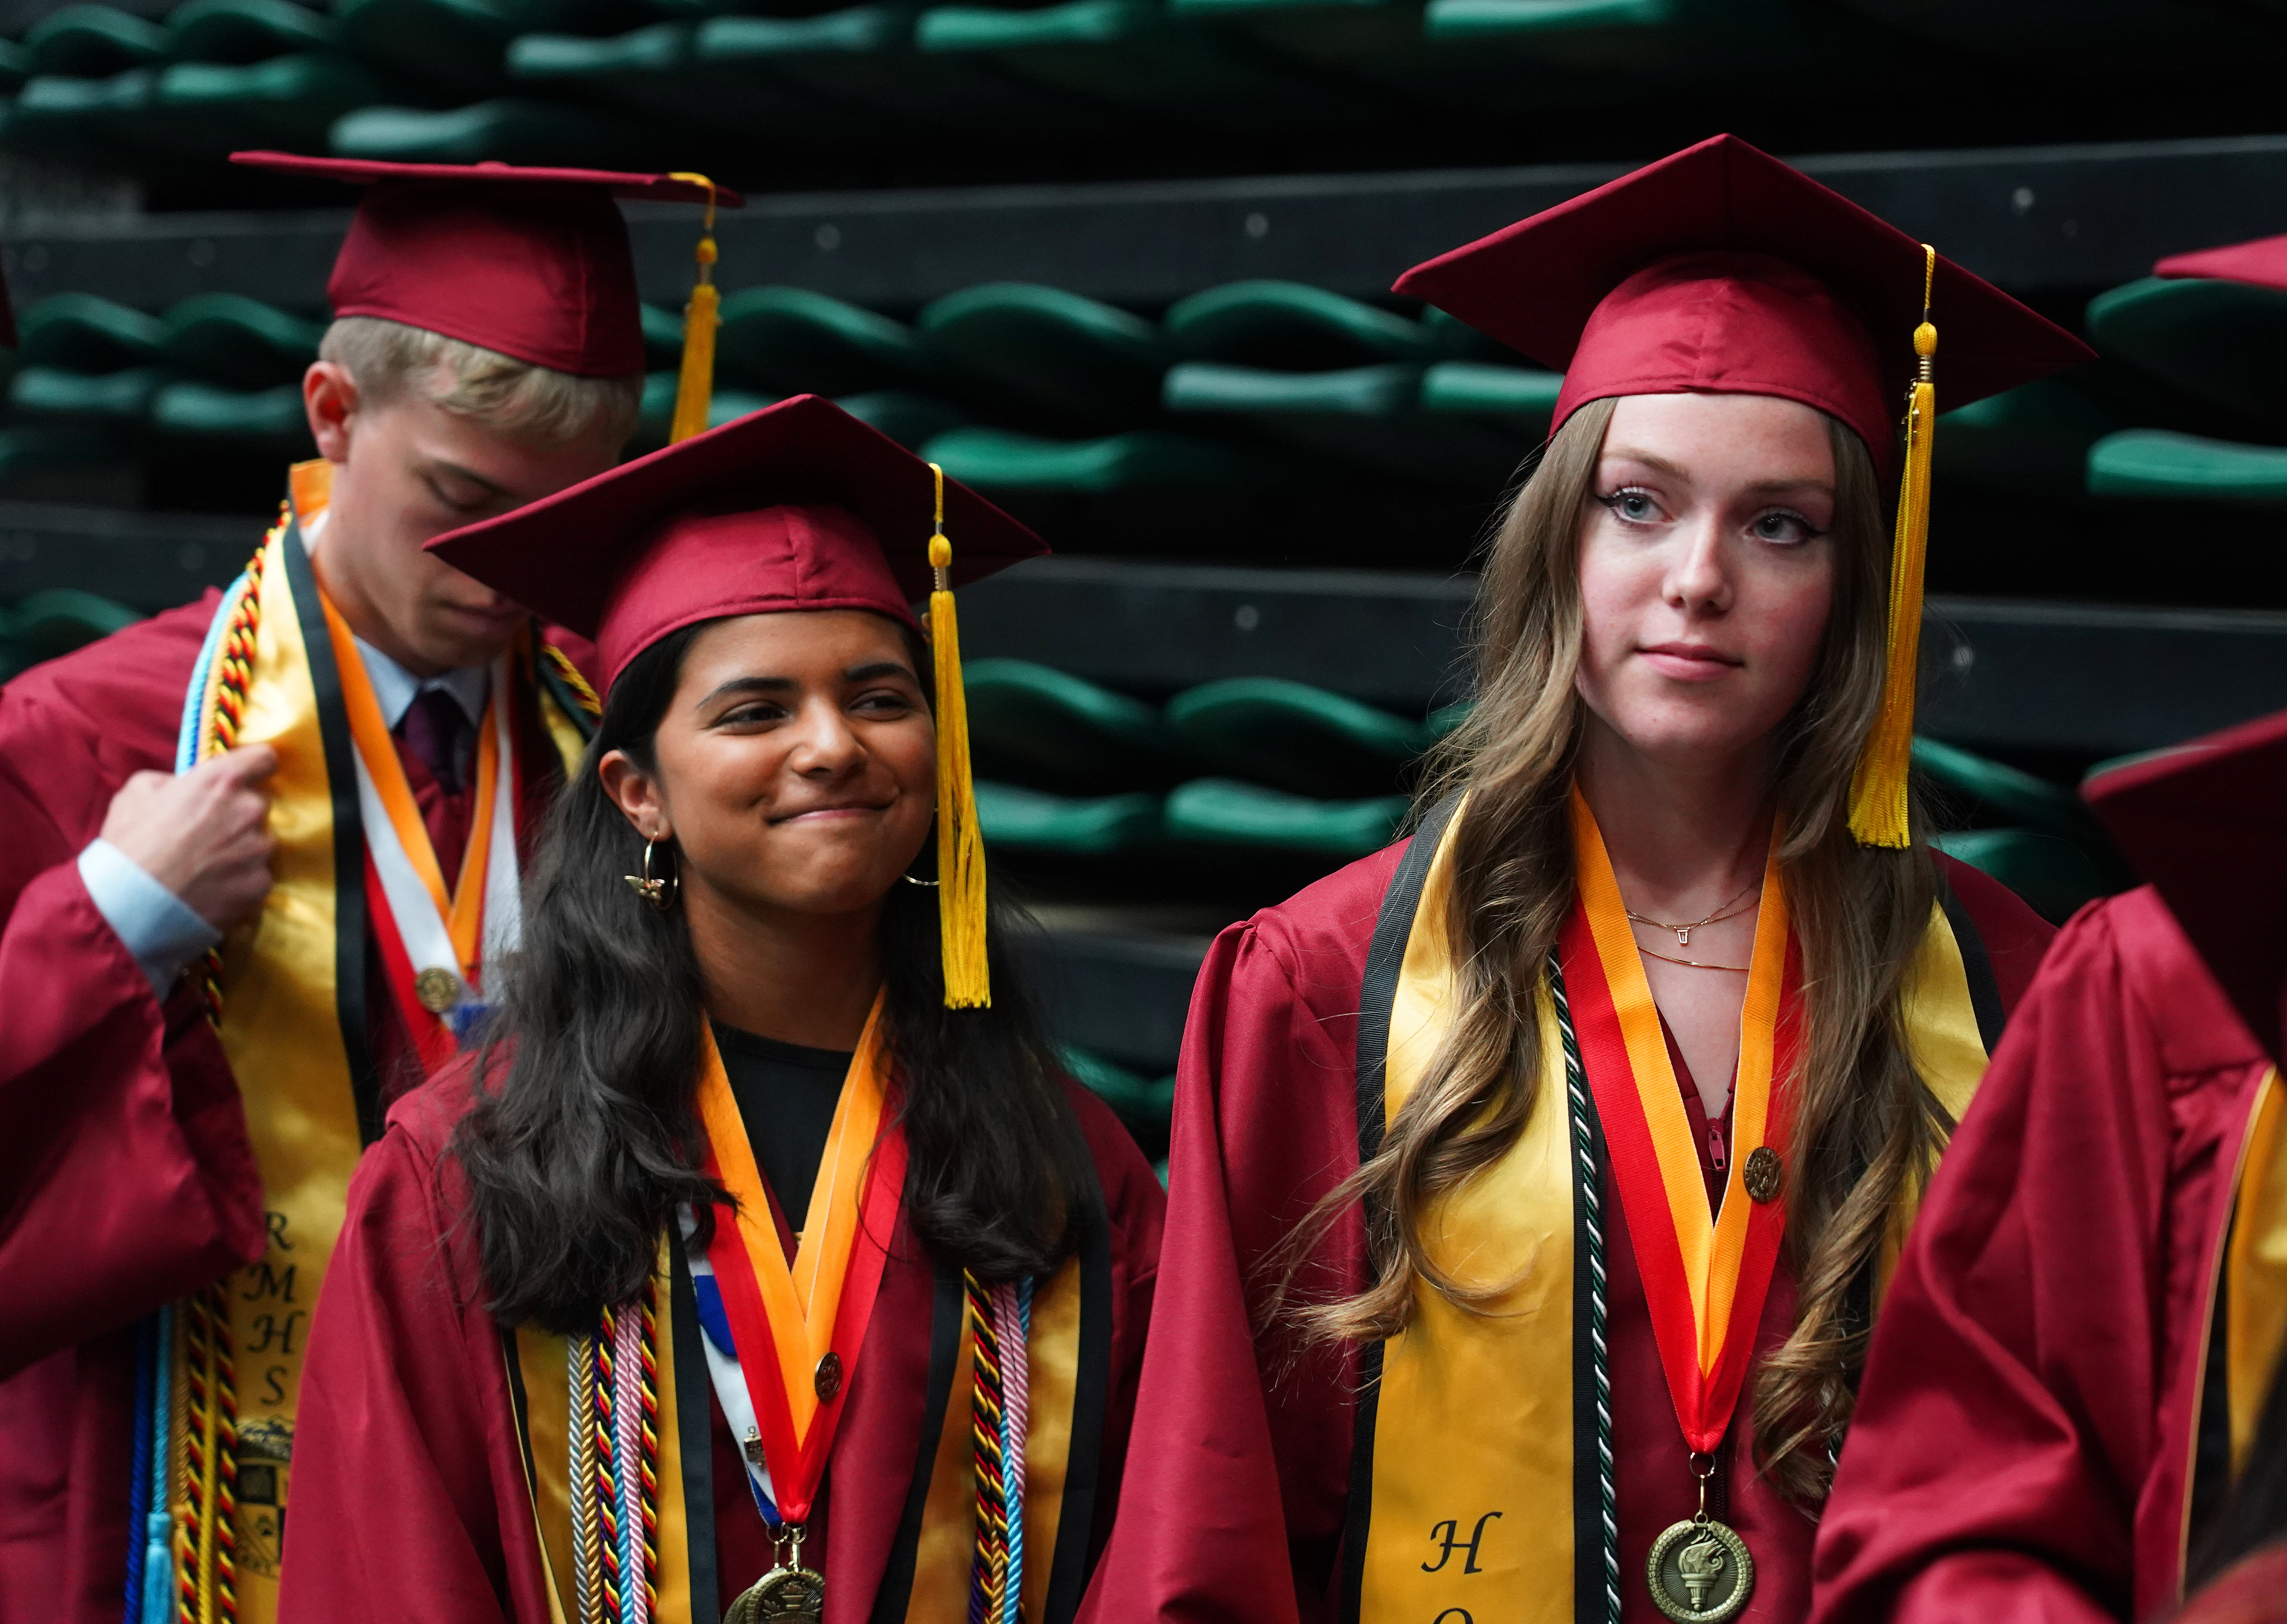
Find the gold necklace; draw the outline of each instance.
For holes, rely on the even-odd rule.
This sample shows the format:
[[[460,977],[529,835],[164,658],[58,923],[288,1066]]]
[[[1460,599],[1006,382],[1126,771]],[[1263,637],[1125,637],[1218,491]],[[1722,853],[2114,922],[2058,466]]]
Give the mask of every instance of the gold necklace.
[[[1678,947],[1688,947],[1692,931],[1729,919],[1745,910],[1743,900],[1752,892],[1759,892],[1761,882],[1759,877],[1703,919],[1684,923],[1674,923],[1655,920],[1624,907],[1626,917],[1632,922],[1670,931],[1675,935]],[[1677,963],[1690,961],[1673,960]]]
[[[1748,974],[1751,966],[1737,966],[1688,960],[1658,953],[1638,944],[1639,953],[1666,962],[1687,967]]]

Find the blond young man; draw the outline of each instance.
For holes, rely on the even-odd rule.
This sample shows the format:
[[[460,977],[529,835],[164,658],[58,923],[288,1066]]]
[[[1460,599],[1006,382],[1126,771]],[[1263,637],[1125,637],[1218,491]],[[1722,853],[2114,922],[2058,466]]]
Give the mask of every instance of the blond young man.
[[[583,646],[559,648],[522,608],[421,551],[429,537],[598,475],[614,463],[637,417],[644,357],[630,251],[613,194],[706,199],[706,188],[664,178],[241,156],[368,185],[328,288],[336,315],[304,384],[318,459],[295,467],[283,513],[234,584],[26,674],[0,691],[0,1624],[159,1619],[177,1607],[263,1624],[273,1617],[303,1345],[353,1165],[392,1098],[451,1055],[483,1017],[485,963],[517,939],[518,867],[584,731]]]

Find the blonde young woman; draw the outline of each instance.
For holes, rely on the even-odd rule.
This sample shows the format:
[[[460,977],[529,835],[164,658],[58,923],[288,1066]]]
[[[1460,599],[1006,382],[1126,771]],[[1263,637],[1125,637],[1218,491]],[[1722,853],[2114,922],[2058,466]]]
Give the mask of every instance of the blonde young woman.
[[[1415,836],[1225,932],[1201,973],[1177,1093],[1168,1225],[1120,1517],[1099,1583],[1099,1619],[1438,1624],[1802,1617],[1813,1533],[1890,1248],[2050,930],[2001,885],[1930,852],[1905,781],[1933,393],[1907,391],[1943,332],[1935,397],[1953,406],[2083,358],[2072,337],[1794,170],[1720,137],[1416,269],[1398,284],[1568,375],[1552,438],[1493,539],[1480,594],[1476,710],[1449,749]],[[1885,507],[1903,481],[1897,558]]]

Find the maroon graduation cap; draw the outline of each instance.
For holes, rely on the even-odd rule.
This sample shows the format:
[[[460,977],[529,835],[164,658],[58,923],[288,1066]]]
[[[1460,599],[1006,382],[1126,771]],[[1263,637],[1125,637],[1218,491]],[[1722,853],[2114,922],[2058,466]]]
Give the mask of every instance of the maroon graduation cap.
[[[479,164],[392,163],[256,151],[232,154],[232,161],[253,168],[330,178],[367,187],[328,283],[335,315],[376,317],[428,330],[557,371],[588,376],[624,376],[645,370],[640,307],[628,233],[614,198],[645,198],[738,208],[740,194],[690,176]]]
[[[935,477],[928,463],[824,399],[803,394],[685,440],[512,511],[440,536],[427,545],[448,563],[596,643],[607,685],[639,652],[676,630],[705,620],[770,612],[856,608],[874,611],[919,629],[911,606],[930,595]],[[952,539],[951,586],[963,585],[1049,550],[1033,532],[958,481],[944,481],[944,533]]]
[[[2275,1061],[2287,1050],[2283,1042],[2283,994],[2287,994],[2287,938],[2276,923],[2287,914],[2287,713],[2282,711],[2129,763],[2087,780],[2082,791],[2131,865],[2156,888],[2234,1007]]]
[[[1405,272],[1394,289],[1436,305],[1565,376],[1551,430],[1587,400],[1630,394],[1699,392],[1767,394],[1811,404],[1854,427],[1885,469],[1895,469],[1897,424],[1918,361],[1911,337],[1925,311],[1926,251],[1920,243],[1848,200],[1735,137],[1713,138]],[[2078,339],[1940,255],[1927,283],[1929,316],[1944,337],[1938,371],[1946,410],[2094,358]]]
[[[2207,250],[2173,255],[2162,258],[2154,266],[2154,275],[2164,278],[2205,278],[2232,281],[2287,291],[2287,234]]]

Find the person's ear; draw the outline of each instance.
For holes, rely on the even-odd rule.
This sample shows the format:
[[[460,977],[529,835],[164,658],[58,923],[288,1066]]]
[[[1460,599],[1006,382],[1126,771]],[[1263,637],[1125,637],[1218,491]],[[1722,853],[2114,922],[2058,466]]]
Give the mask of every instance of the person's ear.
[[[321,360],[312,363],[305,372],[303,385],[307,422],[319,451],[328,462],[338,464],[347,462],[353,423],[358,407],[358,390],[347,369],[338,363]]]
[[[608,751],[597,764],[597,778],[606,796],[618,806],[639,836],[646,840],[663,841],[672,838],[672,828],[655,779],[642,770],[623,750]]]

